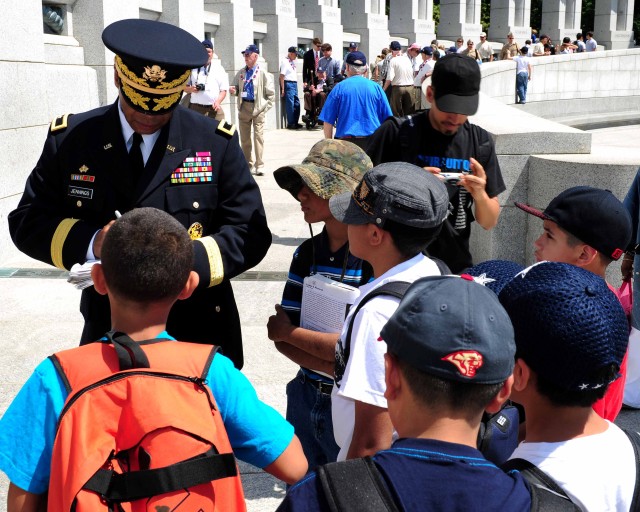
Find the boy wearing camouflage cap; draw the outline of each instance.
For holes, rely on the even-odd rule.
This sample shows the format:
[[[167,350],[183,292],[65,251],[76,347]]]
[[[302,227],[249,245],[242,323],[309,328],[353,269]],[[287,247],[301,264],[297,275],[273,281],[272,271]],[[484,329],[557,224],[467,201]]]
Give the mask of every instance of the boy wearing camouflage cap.
[[[593,403],[604,395],[608,387],[618,375],[628,341],[628,324],[622,307],[603,279],[593,273],[573,265],[555,262],[541,262],[521,272],[501,290],[499,297],[513,324],[517,354],[514,372],[512,399],[523,406],[526,414],[526,436],[511,457],[526,459],[552,477],[583,511],[621,511],[638,510],[631,507],[636,479],[636,461],[630,440],[620,428],[599,416],[592,408]]]
[[[506,473],[487,460],[475,446],[483,411],[496,412],[507,399],[512,386],[515,349],[513,330],[508,315],[492,291],[477,283],[457,276],[433,276],[419,279],[408,289],[399,306],[382,330],[381,337],[388,347],[384,359],[386,389],[389,415],[399,437],[388,450],[380,451],[372,457],[373,471],[380,473],[382,488],[388,491],[398,510],[411,511],[509,510],[514,512],[531,510],[531,497],[519,472]],[[333,468],[326,467],[306,477],[292,487],[278,510],[282,512],[329,510],[324,478]],[[336,469],[342,466],[344,477],[355,494],[367,482],[363,479],[355,483],[354,469],[358,461],[347,461],[329,465]],[[337,500],[338,492],[332,491],[329,497]]]
[[[336,194],[353,191],[366,171],[372,168],[372,163],[364,151],[350,142],[326,139],[315,144],[301,164],[286,166],[276,170],[273,175],[278,184],[300,202],[305,221],[310,224],[323,221],[324,227],[320,233],[305,241],[295,251],[280,305],[276,305],[276,313],[268,321],[268,335],[279,351],[300,366],[299,374],[287,385],[287,420],[292,423],[301,442],[311,468],[324,463],[335,461],[338,451],[333,435],[331,416],[331,396],[337,334],[318,332],[300,328],[300,312],[304,277],[318,273],[330,278],[356,287],[369,281],[373,271],[368,264],[350,253],[347,238],[347,226],[337,221],[329,212],[329,198]]]

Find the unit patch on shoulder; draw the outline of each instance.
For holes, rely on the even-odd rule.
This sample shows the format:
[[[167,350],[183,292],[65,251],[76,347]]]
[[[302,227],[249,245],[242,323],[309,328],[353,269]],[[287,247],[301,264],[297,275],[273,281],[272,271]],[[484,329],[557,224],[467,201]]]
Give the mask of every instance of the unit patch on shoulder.
[[[216,130],[218,132],[222,135],[228,138],[231,138],[234,134],[236,130],[236,129],[235,125],[228,123],[227,122],[223,120],[224,121],[220,121]]]
[[[68,122],[68,117],[72,114],[65,114],[54,119],[51,123],[50,128],[50,132],[54,133],[63,130],[67,128]]]

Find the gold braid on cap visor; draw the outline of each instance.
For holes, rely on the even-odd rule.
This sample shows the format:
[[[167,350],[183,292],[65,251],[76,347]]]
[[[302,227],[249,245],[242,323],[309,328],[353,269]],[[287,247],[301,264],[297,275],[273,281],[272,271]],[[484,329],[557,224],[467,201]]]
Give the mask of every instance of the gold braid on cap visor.
[[[167,83],[160,83],[157,88],[149,87],[148,81],[143,78],[139,77],[126,66],[117,54],[115,57],[115,67],[121,82],[122,90],[133,105],[137,106],[144,110],[148,111],[150,108],[148,104],[151,98],[142,94],[145,93],[162,96],[152,101],[156,104],[152,110],[156,112],[160,110],[165,110],[169,109],[177,103],[180,99],[186,83],[192,71],[187,69],[184,74],[172,81]]]

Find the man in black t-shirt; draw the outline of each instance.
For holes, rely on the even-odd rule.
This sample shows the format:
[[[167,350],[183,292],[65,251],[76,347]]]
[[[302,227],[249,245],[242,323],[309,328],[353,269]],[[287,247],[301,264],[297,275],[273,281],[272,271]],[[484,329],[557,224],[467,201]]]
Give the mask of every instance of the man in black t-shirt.
[[[459,54],[450,54],[437,61],[432,76],[432,84],[427,89],[427,99],[432,106],[430,110],[405,118],[388,118],[370,138],[367,151],[375,165],[392,161],[405,161],[422,167],[445,180],[450,198],[450,214],[439,237],[428,248],[429,254],[444,260],[454,273],[473,265],[469,247],[471,222],[475,220],[485,229],[491,229],[497,224],[500,208],[497,196],[506,189],[497,159],[493,142],[488,132],[478,126],[470,124],[466,118],[477,111],[479,99],[480,81],[479,67],[473,59]]]

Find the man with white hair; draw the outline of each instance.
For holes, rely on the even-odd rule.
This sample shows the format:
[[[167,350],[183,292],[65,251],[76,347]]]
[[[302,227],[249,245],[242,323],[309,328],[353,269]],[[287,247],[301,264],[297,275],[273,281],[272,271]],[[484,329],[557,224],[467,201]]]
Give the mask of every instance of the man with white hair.
[[[336,128],[335,138],[347,140],[365,149],[369,137],[380,125],[384,120],[392,114],[387,98],[380,85],[364,77],[367,67],[366,57],[362,52],[356,51],[347,54],[345,61],[347,78],[336,85],[328,96],[319,117],[322,122],[325,138],[333,138],[334,123]]]

